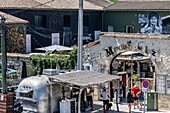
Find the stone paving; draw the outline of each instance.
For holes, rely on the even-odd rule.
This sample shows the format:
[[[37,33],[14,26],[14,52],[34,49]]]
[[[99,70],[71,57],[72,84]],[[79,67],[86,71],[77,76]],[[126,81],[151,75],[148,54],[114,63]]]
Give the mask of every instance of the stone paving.
[[[117,112],[116,106],[117,105],[112,103],[113,105],[111,109],[112,110],[107,111],[107,113],[128,113],[128,110],[127,103],[125,103],[119,104],[119,112]],[[101,101],[94,101],[94,110],[93,111],[89,111],[83,112],[81,113],[103,113],[103,109],[102,106],[103,102]],[[170,111],[158,110],[160,111],[147,111],[144,113],[170,113]],[[133,109],[133,106],[132,108],[132,113],[143,113],[143,111],[141,111],[138,109]]]

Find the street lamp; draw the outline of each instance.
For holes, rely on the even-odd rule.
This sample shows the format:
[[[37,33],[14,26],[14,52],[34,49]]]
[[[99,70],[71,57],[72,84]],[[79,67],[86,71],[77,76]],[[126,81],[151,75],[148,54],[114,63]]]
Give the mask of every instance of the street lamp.
[[[1,55],[2,65],[1,63],[2,67],[2,92],[3,94],[7,94],[7,80],[6,77],[7,79],[6,74],[7,67],[6,69],[7,66],[5,65],[7,64],[6,61],[6,53],[5,38],[5,20],[4,16],[1,15],[0,17],[1,23],[1,49],[2,57]]]

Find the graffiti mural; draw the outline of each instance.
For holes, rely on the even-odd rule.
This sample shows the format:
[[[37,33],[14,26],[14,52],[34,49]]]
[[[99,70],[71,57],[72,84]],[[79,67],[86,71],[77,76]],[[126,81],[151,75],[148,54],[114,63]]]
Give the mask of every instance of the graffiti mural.
[[[153,12],[149,13],[146,17],[144,14],[139,14],[138,17],[138,22],[141,26],[140,32],[142,33],[149,34],[161,34],[162,32],[162,21],[160,17],[157,13]]]
[[[57,15],[52,15],[50,18],[49,26],[50,28],[55,30],[56,29],[60,26],[57,26],[61,24],[61,19],[59,19]]]
[[[11,27],[7,28],[9,29],[9,37],[8,35],[7,40],[6,44],[7,42],[7,47],[6,47],[8,52],[17,53],[25,53],[25,48],[26,50],[25,45],[25,36],[24,27],[22,26],[18,26],[20,27]]]

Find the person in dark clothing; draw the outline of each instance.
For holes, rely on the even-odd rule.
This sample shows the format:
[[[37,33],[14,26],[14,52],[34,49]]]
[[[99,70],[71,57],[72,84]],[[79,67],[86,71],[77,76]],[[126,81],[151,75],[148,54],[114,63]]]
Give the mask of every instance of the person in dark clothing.
[[[131,113],[131,108],[133,101],[134,103],[133,92],[132,94],[131,90],[130,88],[126,95],[127,99],[128,106],[129,110],[129,113]]]
[[[94,88],[90,87],[89,87],[86,89],[87,93],[86,91],[87,98],[88,106],[92,107],[92,111],[93,109],[93,96]]]

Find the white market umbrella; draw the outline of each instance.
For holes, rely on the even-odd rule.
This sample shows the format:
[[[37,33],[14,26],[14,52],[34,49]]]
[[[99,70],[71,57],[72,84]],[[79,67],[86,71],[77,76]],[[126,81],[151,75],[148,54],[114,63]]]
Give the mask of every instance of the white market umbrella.
[[[57,51],[69,51],[74,49],[69,47],[58,45],[52,45],[50,46],[43,47],[34,49],[36,50],[47,51],[52,51],[52,52],[56,50]]]

